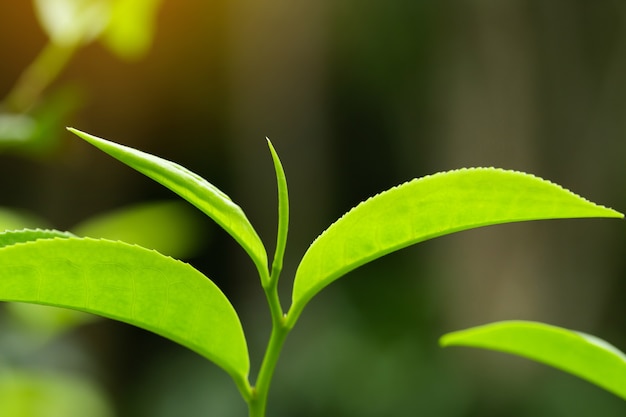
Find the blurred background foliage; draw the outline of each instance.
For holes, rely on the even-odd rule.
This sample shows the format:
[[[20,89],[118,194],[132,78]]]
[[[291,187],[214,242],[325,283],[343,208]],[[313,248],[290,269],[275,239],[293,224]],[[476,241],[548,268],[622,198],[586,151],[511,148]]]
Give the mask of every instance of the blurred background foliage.
[[[269,319],[254,268],[241,249],[210,222],[176,200],[171,193],[75,139],[63,129],[68,125],[174,160],[205,176],[242,206],[271,250],[275,234],[275,180],[264,137],[270,136],[285,166],[292,200],[292,222],[283,285],[285,303],[289,298],[290,278],[307,245],[334,220],[362,199],[413,177],[465,166],[497,166],[530,172],[555,181],[590,199],[625,211],[626,202],[626,3],[615,0],[578,1],[494,0],[437,1],[373,0],[257,1],[39,0],[5,3],[0,14],[0,228],[53,227],[85,235],[133,241],[185,259],[206,273],[227,293],[241,314],[256,368],[269,333]],[[436,339],[446,331],[503,319],[539,320],[595,334],[626,350],[624,234],[621,223],[587,220],[532,223],[485,228],[435,240],[384,258],[341,279],[313,301],[288,342],[273,385],[268,416],[344,416],[421,415],[448,417],[622,416],[626,409],[623,401],[571,376],[522,360],[485,352],[438,349]],[[0,307],[0,415],[23,417],[60,416],[242,416],[247,412],[233,385],[218,368],[169,341],[122,324],[52,309],[5,304]]]

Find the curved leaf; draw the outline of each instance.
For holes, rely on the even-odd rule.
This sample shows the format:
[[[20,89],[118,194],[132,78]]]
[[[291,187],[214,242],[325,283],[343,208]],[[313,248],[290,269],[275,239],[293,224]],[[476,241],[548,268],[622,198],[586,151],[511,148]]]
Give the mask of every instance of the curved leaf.
[[[287,182],[283,167],[278,155],[268,137],[267,139],[268,144],[274,164],[277,179],[278,199],[278,227],[275,253],[272,264],[271,276],[272,284],[276,284],[283,266],[283,259],[287,240],[289,221],[289,202]]]
[[[50,229],[49,230],[37,229],[24,229],[20,230],[13,230],[0,233],[0,248],[1,248],[19,243],[34,241],[41,239],[65,238],[73,237],[74,235],[68,232],[64,232]]]
[[[445,172],[410,181],[373,197],[352,209],[320,235],[307,250],[297,270],[292,297],[293,302],[288,323],[292,326],[308,301],[323,288],[338,278],[361,265],[391,252],[425,240],[463,230],[494,224],[543,219],[597,217],[622,218],[622,214],[610,209],[596,205],[557,185],[528,174],[491,168],[473,168]]]
[[[219,288],[201,273],[189,265],[144,248],[119,242],[78,238],[40,240],[0,248],[0,300],[26,302],[70,308],[122,321],[153,332],[177,342],[215,362],[231,375],[243,393],[247,392],[249,364],[246,341],[240,322],[234,309]]]
[[[626,355],[610,344],[594,336],[541,323],[524,321],[504,321],[445,334],[440,340],[441,346],[467,346],[504,352],[528,358],[554,367],[578,376],[611,392],[626,400]]]
[[[234,238],[247,252],[255,264],[264,283],[269,280],[269,274],[266,250],[261,240],[240,207],[233,202],[227,195],[198,175],[175,163],[135,149],[102,139],[75,129],[69,128],[71,132],[118,160],[165,186],[195,206],[216,222]]]

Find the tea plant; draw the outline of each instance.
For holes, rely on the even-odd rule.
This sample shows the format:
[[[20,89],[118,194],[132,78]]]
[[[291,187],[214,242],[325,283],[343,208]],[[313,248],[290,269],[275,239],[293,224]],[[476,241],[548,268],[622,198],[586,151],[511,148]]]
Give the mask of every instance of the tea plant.
[[[284,342],[310,300],[331,283],[356,268],[389,253],[426,240],[455,232],[488,225],[543,219],[602,217],[623,218],[621,213],[592,203],[552,183],[528,174],[492,168],[470,168],[440,173],[410,181],[381,193],[356,206],[328,228],[312,243],[300,262],[294,277],[291,306],[285,311],[279,297],[278,286],[286,246],[289,218],[288,190],[284,171],[276,151],[268,140],[278,183],[278,228],[276,248],[270,265],[265,247],[241,208],[225,194],[200,176],[173,162],[75,130],[69,129],[84,140],[175,192],[215,221],[239,243],[255,265],[268,305],[273,327],[257,377],[250,379],[250,363],[245,335],[236,311],[222,292],[208,277],[189,265],[151,250],[117,241],[85,238],[54,230],[20,230],[0,234],[0,300],[52,305],[93,313],[135,325],[171,339],[214,362],[231,376],[248,408],[250,417],[264,417],[273,374]],[[583,377],[626,399],[626,358],[617,349],[592,337],[537,323],[505,322],[446,335],[442,339],[442,345],[464,345],[506,351],[544,362]]]

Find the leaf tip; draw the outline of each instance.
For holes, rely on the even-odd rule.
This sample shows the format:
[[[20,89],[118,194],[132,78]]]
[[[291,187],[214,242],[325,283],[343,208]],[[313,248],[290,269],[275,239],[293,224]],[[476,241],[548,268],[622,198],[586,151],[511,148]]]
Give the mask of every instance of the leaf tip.
[[[450,347],[455,345],[454,340],[454,336],[455,332],[450,332],[441,336],[438,341],[439,346],[442,348]]]
[[[67,130],[77,136],[83,139],[87,140],[91,135],[88,134],[82,131],[72,127],[66,127]]]
[[[449,346],[448,341],[447,335],[442,335],[438,340],[438,345],[443,348],[447,347]]]

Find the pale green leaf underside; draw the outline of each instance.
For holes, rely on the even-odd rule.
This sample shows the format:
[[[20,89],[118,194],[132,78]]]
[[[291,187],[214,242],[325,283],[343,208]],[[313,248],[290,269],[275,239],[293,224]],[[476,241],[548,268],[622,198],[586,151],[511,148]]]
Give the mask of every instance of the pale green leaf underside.
[[[596,205],[552,183],[528,174],[491,168],[474,168],[445,172],[410,181],[373,197],[355,207],[327,229],[314,241],[305,254],[296,273],[293,294],[293,308],[290,314],[290,325],[294,323],[306,303],[325,286],[350,271],[372,260],[394,251],[425,240],[463,230],[494,224],[543,219],[598,217],[622,218],[622,214],[610,209]]]
[[[0,300],[26,302],[70,308],[107,317],[134,325],[168,338],[208,358],[227,371],[241,387],[245,387],[249,368],[249,362],[245,337],[236,312],[219,288],[201,273],[189,265],[144,248],[119,242],[78,238],[56,238],[16,244],[0,249]]]
[[[505,321],[445,334],[440,340],[441,346],[467,346],[504,352],[528,358],[554,367],[570,373],[597,385],[626,400],[626,355],[610,344],[593,336],[541,323],[522,321]]]
[[[0,233],[0,249],[6,246],[33,241],[41,239],[64,238],[74,237],[74,235],[70,233],[51,229],[24,229],[20,230],[13,230]]]
[[[141,151],[96,137],[92,135],[70,128],[69,130],[78,136],[106,153],[168,188],[195,206],[211,218],[231,235],[246,251],[252,259],[264,281],[268,279],[267,255],[263,243],[240,207],[233,202],[229,197],[214,186],[198,175],[175,163]]]

